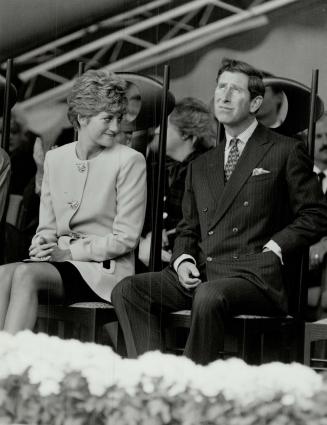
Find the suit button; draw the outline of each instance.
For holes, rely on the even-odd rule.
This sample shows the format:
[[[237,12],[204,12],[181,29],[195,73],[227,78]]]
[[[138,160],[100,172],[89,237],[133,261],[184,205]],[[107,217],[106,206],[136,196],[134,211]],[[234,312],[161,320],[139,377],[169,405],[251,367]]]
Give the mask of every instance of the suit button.
[[[208,257],[205,259],[209,262],[212,262],[213,260],[213,258],[209,256],[210,257]]]
[[[208,208],[206,207],[202,209],[202,212],[205,213],[208,211]]]
[[[243,204],[244,207],[248,207],[249,206],[249,202],[247,201],[246,200]]]
[[[210,236],[214,234],[214,231],[209,231],[208,234]]]
[[[240,230],[236,227],[234,227],[232,230],[233,233],[236,233]]]
[[[233,255],[232,258],[236,260],[240,259],[239,258],[239,256],[237,255]]]

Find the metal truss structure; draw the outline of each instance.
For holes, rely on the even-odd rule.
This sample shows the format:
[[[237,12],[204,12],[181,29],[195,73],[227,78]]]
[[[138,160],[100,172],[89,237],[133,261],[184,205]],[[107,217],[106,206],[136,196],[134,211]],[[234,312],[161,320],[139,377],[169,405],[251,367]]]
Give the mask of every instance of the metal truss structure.
[[[25,109],[64,99],[71,87],[73,79],[77,72],[79,62],[84,62],[85,69],[96,68],[103,68],[114,71],[140,71],[195,51],[211,43],[226,37],[269,24],[269,13],[304,0],[194,0],[190,1],[172,0],[153,0],[144,5],[116,15],[78,31],[72,33],[17,57],[14,62],[17,74],[24,86],[24,98],[19,105]]]

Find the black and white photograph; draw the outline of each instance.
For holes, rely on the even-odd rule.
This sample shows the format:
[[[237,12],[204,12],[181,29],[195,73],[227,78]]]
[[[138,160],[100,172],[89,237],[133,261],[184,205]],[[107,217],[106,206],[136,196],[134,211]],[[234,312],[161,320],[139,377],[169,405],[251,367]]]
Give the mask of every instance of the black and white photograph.
[[[327,402],[327,0],[0,0],[0,425],[326,425]]]

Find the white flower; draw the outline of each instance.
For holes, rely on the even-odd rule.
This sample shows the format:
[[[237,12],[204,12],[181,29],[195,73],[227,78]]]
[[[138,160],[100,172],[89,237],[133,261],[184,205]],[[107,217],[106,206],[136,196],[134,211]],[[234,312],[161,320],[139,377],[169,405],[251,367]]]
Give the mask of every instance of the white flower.
[[[44,396],[58,393],[62,381],[68,373],[79,372],[86,379],[91,393],[96,396],[102,396],[109,387],[116,385],[132,396],[140,384],[144,391],[150,393],[160,385],[160,389],[172,397],[182,394],[189,388],[201,399],[201,394],[206,397],[213,397],[222,394],[228,400],[234,401],[241,405],[246,405],[257,401],[270,402],[277,394],[282,396],[282,404],[287,405],[296,404],[309,399],[323,388],[322,377],[309,368],[296,363],[288,365],[276,362],[258,366],[250,366],[240,359],[218,360],[205,367],[197,365],[187,358],[164,354],[157,351],[146,353],[135,360],[123,359],[113,352],[111,348],[91,343],[85,343],[75,340],[64,340],[43,334],[34,334],[28,330],[13,336],[0,331],[0,378],[5,378],[10,375],[19,375],[28,369],[31,383],[40,384],[40,393]]]

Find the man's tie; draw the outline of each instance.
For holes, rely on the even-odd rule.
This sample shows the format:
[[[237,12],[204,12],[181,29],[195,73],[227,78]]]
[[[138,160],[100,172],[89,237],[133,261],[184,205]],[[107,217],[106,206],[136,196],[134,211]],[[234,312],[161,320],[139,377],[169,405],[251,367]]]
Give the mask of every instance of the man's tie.
[[[238,145],[239,139],[233,137],[230,141],[230,146],[231,146],[228,157],[225,167],[225,181],[228,181],[234,169],[239,158],[240,154],[238,147]]]
[[[319,182],[322,189],[323,191],[323,180],[324,180],[326,176],[324,172],[319,172],[318,174],[317,172],[317,177]]]

